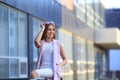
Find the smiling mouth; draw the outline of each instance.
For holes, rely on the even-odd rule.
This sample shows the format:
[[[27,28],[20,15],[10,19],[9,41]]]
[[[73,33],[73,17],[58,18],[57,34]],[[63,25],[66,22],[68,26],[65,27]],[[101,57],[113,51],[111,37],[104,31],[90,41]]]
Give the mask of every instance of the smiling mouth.
[[[53,36],[53,34],[50,34],[49,37],[52,38]]]

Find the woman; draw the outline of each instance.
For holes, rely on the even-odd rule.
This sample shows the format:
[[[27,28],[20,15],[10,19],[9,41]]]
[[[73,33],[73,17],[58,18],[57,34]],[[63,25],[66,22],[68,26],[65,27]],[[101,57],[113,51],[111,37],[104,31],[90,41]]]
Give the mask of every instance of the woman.
[[[37,47],[39,51],[37,63],[37,69],[32,71],[30,75],[32,79],[33,78],[45,77],[52,80],[60,80],[61,74],[61,67],[67,63],[66,55],[65,54],[62,47],[59,42],[59,41],[54,39],[56,39],[55,27],[54,22],[45,22],[47,23],[42,23],[41,27],[43,28],[41,30],[36,37],[34,43],[35,41],[35,46]],[[62,62],[59,61],[60,57],[62,57]]]

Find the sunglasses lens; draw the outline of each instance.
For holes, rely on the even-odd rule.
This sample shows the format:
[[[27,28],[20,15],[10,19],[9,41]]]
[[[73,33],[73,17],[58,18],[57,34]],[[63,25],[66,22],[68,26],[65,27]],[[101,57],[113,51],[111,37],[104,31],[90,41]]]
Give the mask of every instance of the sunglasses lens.
[[[49,24],[49,22],[46,22],[46,24]]]
[[[48,22],[45,23],[47,24],[53,24],[54,26],[54,22],[52,21]]]

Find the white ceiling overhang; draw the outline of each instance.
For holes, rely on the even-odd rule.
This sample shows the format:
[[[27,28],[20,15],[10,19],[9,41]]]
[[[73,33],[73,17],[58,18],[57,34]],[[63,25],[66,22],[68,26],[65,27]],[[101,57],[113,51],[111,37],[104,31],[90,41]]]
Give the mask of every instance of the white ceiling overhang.
[[[107,28],[103,29],[99,29],[95,30],[94,35],[95,44],[105,48],[108,49],[120,49],[120,30],[117,28]]]

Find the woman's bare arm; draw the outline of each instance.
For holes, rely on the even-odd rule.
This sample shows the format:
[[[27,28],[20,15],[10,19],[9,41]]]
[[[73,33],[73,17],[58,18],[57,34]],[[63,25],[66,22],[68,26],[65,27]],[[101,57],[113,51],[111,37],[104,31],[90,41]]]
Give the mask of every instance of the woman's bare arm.
[[[45,23],[44,23],[40,26],[42,26],[42,29],[41,30],[36,37],[34,41],[35,46],[38,48],[39,48],[41,44],[40,45],[40,41],[42,37],[45,27]]]
[[[60,44],[60,54],[61,56],[63,61],[59,64],[61,67],[65,65],[67,63],[67,59],[62,46]]]

